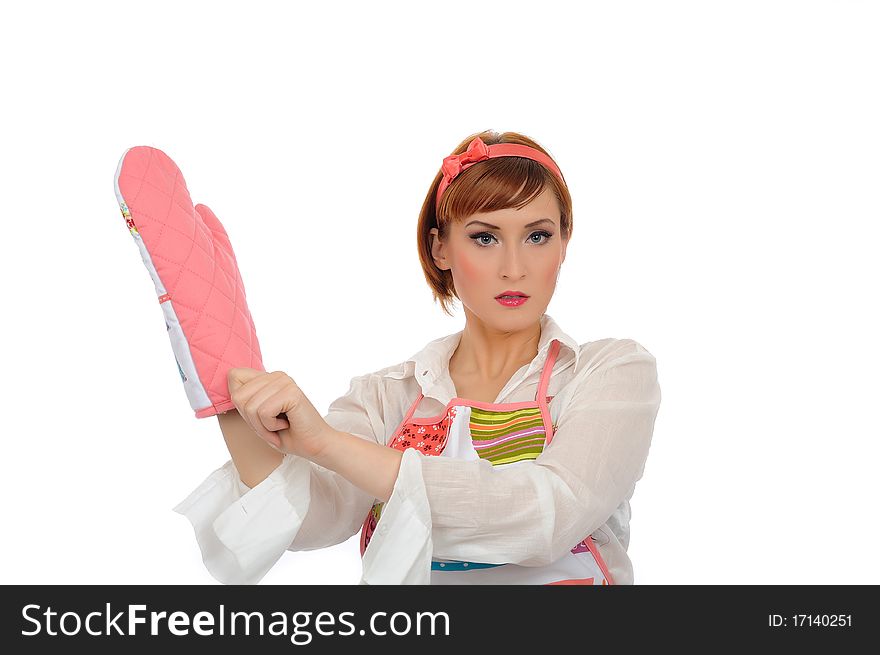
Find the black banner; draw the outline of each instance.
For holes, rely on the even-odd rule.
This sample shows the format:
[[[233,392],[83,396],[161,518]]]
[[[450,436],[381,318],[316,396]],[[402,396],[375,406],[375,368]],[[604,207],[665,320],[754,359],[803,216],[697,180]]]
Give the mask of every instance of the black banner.
[[[32,647],[38,654],[73,649],[90,653],[115,652],[130,646],[161,647],[165,653],[228,642],[233,648],[256,646],[260,652],[338,652],[340,648],[379,648],[383,652],[464,648],[536,648],[563,651],[606,645],[622,647],[645,645],[716,647],[799,644],[845,646],[880,636],[875,586],[636,586],[626,587],[504,586],[381,587],[351,586],[4,586],[2,608],[3,647]]]

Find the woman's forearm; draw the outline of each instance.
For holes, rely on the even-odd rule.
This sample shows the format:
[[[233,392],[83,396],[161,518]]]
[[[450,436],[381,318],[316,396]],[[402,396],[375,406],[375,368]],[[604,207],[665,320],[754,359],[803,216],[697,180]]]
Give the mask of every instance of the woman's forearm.
[[[283,455],[259,437],[241,416],[235,408],[217,416],[230,455],[243,483],[252,488],[261,482],[283,462]]]
[[[327,434],[326,443],[319,454],[311,458],[314,463],[336,472],[356,486],[383,502],[387,501],[390,497],[399,471],[402,453],[397,450],[359,437],[346,432],[330,429]]]
[[[325,445],[318,455],[308,458],[315,463],[337,473],[367,493],[384,502],[390,497],[398,474],[402,452],[345,432],[328,427]],[[259,437],[241,416],[235,408],[217,416],[230,455],[243,483],[252,488],[261,482],[283,462],[283,455]]]

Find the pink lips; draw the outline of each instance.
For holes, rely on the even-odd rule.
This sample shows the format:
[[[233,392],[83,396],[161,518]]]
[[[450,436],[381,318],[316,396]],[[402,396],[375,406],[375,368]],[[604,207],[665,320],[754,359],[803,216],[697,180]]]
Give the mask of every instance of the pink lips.
[[[516,290],[507,290],[496,296],[496,300],[502,305],[510,307],[514,307],[522,305],[529,297],[525,294]]]
[[[499,296],[496,299],[499,303],[505,306],[512,307],[520,306],[526,302],[529,298],[524,296],[508,297]]]

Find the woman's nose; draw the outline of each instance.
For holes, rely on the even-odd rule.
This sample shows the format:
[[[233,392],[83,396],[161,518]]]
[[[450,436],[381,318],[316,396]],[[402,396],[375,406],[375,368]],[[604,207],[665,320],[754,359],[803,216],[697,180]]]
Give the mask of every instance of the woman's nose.
[[[516,279],[521,278],[524,272],[524,261],[522,255],[516,247],[504,248],[502,263],[502,276],[507,278]]]

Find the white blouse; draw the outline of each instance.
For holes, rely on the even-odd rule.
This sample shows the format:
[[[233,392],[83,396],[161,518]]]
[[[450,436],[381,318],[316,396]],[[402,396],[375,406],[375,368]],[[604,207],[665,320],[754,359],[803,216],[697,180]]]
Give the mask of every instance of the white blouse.
[[[530,467],[493,467],[489,462],[427,456],[412,448],[404,451],[398,476],[364,557],[361,584],[430,584],[431,558],[540,567],[556,560],[591,533],[616,584],[633,584],[633,568],[628,556],[630,504],[635,485],[643,473],[661,398],[655,358],[635,340],[609,338],[579,345],[544,313],[537,356],[510,378],[494,403],[534,401],[542,368],[553,338],[562,342],[549,383],[551,421],[557,426],[554,438]],[[243,484],[231,460],[212,473],[173,510],[191,521],[206,569],[220,582],[228,584],[257,584],[286,551],[309,550],[338,544],[358,533],[375,499],[333,471],[294,455],[285,455],[282,463],[253,489]],[[332,427],[384,445],[420,392],[425,394],[413,417],[437,416],[457,394],[447,366],[463,332],[432,341],[405,362],[353,378],[347,393],[331,403],[325,419]]]

